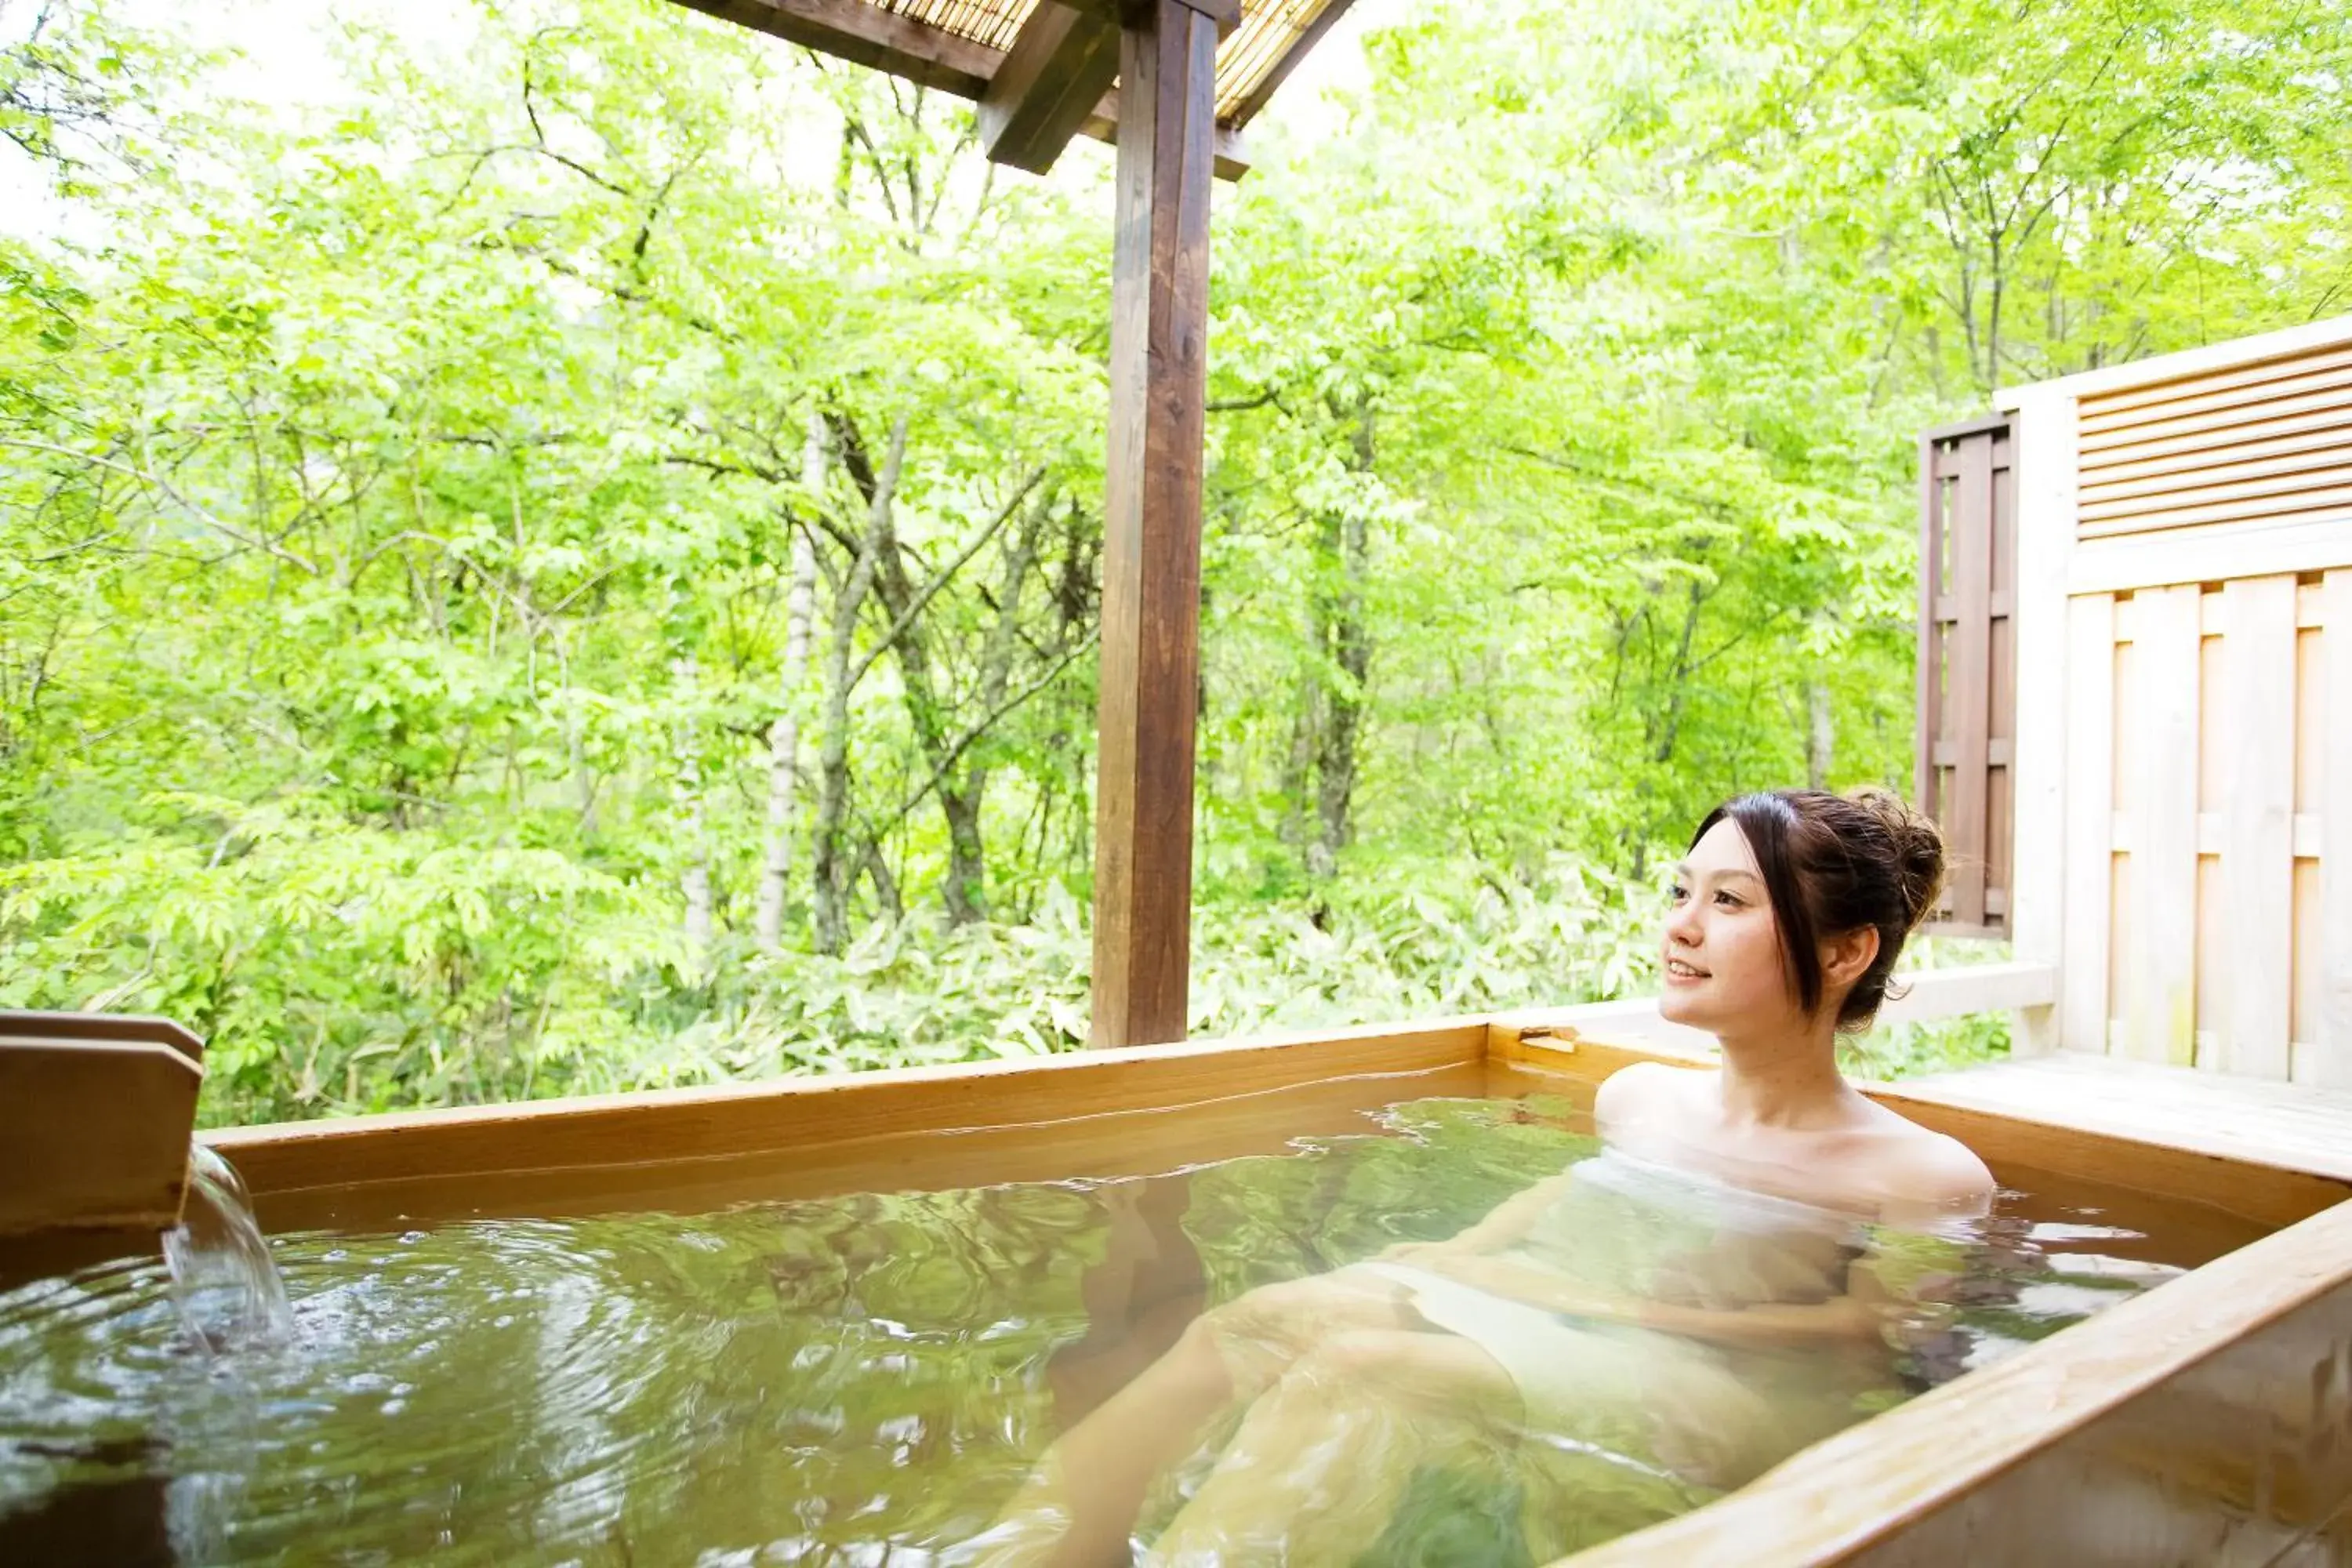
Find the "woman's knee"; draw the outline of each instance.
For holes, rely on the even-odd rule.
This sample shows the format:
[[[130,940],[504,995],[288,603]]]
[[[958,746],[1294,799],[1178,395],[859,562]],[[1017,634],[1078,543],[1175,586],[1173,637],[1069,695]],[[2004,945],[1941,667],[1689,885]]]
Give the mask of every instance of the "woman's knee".
[[[1206,1311],[1190,1323],[1172,1352],[1192,1379],[1205,1383],[1223,1379],[1232,1397],[1252,1398],[1279,1377],[1303,1348],[1297,1318],[1279,1300],[1263,1300],[1255,1292]]]
[[[1508,1375],[1489,1355],[1448,1333],[1369,1330],[1333,1334],[1292,1363],[1283,1384],[1307,1397],[1367,1401],[1429,1410],[1493,1411],[1512,1391]]]
[[[1378,1396],[1393,1389],[1406,1370],[1406,1358],[1399,1354],[1394,1332],[1342,1331],[1326,1337],[1294,1361],[1282,1380],[1286,1390],[1319,1396]]]
[[[1263,1286],[1202,1314],[1188,1329],[1179,1347],[1188,1355],[1213,1357],[1231,1381],[1234,1395],[1251,1399],[1272,1385],[1304,1356],[1314,1353],[1329,1337],[1382,1321],[1384,1308],[1381,1299],[1343,1278],[1327,1276]]]
[[[1314,1341],[1331,1331],[1381,1324],[1402,1316],[1397,1303],[1402,1293],[1377,1279],[1359,1279],[1351,1269],[1258,1287],[1205,1314],[1208,1321],[1228,1331],[1252,1331],[1302,1342]]]
[[[1293,1348],[1313,1319],[1307,1298],[1295,1282],[1261,1287],[1212,1309],[1195,1320],[1188,1332],[1222,1347],[1243,1344],[1265,1348]]]

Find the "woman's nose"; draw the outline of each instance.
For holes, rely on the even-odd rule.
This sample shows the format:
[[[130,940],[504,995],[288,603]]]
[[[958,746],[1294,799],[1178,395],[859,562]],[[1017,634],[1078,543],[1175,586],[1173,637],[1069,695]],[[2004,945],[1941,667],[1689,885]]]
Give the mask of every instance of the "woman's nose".
[[[1679,945],[1696,945],[1699,939],[1696,903],[1685,903],[1670,911],[1665,929],[1668,939]]]

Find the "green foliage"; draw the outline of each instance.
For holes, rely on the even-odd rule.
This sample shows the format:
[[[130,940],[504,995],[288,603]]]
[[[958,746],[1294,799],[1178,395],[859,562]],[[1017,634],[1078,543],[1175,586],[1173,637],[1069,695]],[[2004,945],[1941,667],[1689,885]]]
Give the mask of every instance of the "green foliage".
[[[2004,1012],[1966,1014],[1926,1022],[1885,1026],[1841,1045],[1842,1066],[1848,1071],[1884,1080],[1971,1067],[2006,1056],[2011,1046],[2010,1016]]]
[[[623,1017],[614,1005],[666,953],[677,966],[686,959],[673,922],[635,888],[543,848],[445,844],[429,837],[354,826],[316,800],[257,806],[182,796],[149,800],[142,820],[68,842],[65,855],[9,868],[0,910],[17,939],[0,996],[10,1006],[103,1005],[205,1020],[209,1036],[206,1107],[213,1120],[525,1096],[570,1084]]]
[[[1105,398],[1108,156],[1081,144],[1046,182],[987,170],[968,107],[832,68],[657,0],[538,0],[478,10],[447,48],[354,25],[331,102],[306,111],[239,103],[225,63],[88,5],[58,5],[0,58],[0,132],[70,220],[0,244],[0,1001],[172,1011],[216,1041],[208,1118],[277,1116],[1064,1047],[1082,1032]],[[1901,783],[1909,773],[1916,431],[1980,406],[1991,386],[2308,319],[2341,297],[2352,167],[2332,89],[2352,15],[2284,4],[2027,10],[1925,0],[1899,16],[1843,3],[1450,4],[1367,37],[1370,81],[1311,142],[1265,125],[1250,180],[1219,194],[1204,574],[1195,1027],[1227,1031],[1642,991],[1650,877],[1723,795],[1799,781]],[[1959,1023],[1869,1044],[1885,1071],[1998,1048]]]

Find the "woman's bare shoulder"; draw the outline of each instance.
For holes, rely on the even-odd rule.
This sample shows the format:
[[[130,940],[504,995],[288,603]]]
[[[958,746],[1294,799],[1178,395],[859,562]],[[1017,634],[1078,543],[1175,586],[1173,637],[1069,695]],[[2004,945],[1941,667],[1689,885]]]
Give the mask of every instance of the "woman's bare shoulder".
[[[1997,1190],[1997,1183],[1983,1160],[1958,1140],[1926,1128],[1884,1107],[1878,1107],[1872,1157],[1887,1195],[1899,1203],[1937,1208],[1960,1208],[1988,1201]]]
[[[1603,1126],[1645,1121],[1663,1115],[1679,1120],[1678,1110],[1692,1084],[1706,1074],[1660,1061],[1643,1061],[1624,1066],[1602,1081],[1594,1100],[1594,1117]]]

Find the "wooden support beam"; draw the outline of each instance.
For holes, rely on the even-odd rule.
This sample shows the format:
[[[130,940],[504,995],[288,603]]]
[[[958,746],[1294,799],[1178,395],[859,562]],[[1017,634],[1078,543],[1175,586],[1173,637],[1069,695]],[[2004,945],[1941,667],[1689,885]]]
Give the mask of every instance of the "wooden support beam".
[[[1181,0],[1142,0],[1124,34],[1120,79],[1125,88],[1116,181],[1109,417],[1100,668],[1091,1044],[1112,1047],[1181,1040],[1186,1033],[1198,663],[1199,569],[1217,25]]]
[[[1008,60],[1008,54],[928,23],[887,12],[866,0],[674,0],[689,8],[824,53],[968,100],[984,100],[993,79]],[[1077,126],[1077,133],[1115,146],[1119,98],[1115,89],[1101,93]],[[1215,176],[1238,181],[1249,169],[1246,148],[1236,128],[1220,125],[1215,132]]]
[[[1236,183],[1250,171],[1250,155],[1245,139],[1238,130],[1219,122],[1213,131],[1213,174],[1216,178]],[[1105,96],[1080,128],[1082,135],[1115,147],[1118,140],[1118,94],[1116,89]]]
[[[982,149],[992,161],[1040,174],[1047,172],[1118,79],[1122,32],[1118,23],[1051,0],[1039,0],[980,100],[978,117]]]

